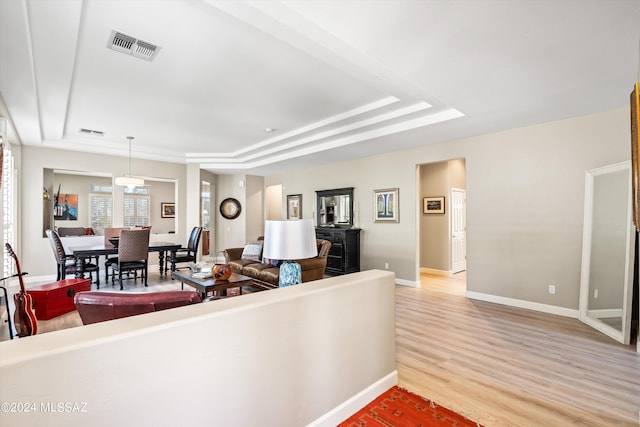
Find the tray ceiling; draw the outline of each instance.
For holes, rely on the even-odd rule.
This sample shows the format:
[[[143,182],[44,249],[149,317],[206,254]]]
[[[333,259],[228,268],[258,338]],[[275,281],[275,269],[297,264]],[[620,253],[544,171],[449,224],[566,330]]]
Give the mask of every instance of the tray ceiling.
[[[632,83],[637,80],[640,32],[640,1],[466,1],[174,1],[170,0],[70,1],[0,1],[0,93],[22,144],[127,156],[127,135],[134,135],[133,157],[198,164],[211,172],[262,174],[375,154],[627,106]],[[108,47],[116,33],[122,34],[117,50]]]

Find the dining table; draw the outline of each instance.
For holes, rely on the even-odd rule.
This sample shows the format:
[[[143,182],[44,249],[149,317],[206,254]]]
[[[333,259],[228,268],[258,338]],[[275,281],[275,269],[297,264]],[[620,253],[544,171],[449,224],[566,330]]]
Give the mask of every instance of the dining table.
[[[75,278],[82,278],[84,274],[85,259],[93,257],[105,256],[118,254],[118,248],[114,246],[108,246],[105,244],[98,244],[94,245],[69,247],[69,251],[76,257],[76,267]],[[167,265],[174,258],[166,255],[177,251],[182,246],[173,242],[150,242],[148,249],[149,253],[154,252],[158,252],[159,256],[159,270],[161,274],[167,272],[165,265],[165,261]]]

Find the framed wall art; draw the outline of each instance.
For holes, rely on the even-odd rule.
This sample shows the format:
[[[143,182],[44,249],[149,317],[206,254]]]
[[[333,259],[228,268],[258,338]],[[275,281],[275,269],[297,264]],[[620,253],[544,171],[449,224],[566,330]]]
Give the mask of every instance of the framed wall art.
[[[54,220],[78,220],[78,194],[60,194],[59,192],[54,201]]]
[[[293,195],[287,195],[287,219],[302,219],[302,194],[295,194]]]
[[[374,190],[374,222],[388,222],[399,223],[399,189],[397,188]]]
[[[445,213],[445,197],[444,196],[440,197],[423,197],[423,214],[441,214]]]
[[[167,202],[161,202],[161,217],[164,218],[175,218],[175,203]]]

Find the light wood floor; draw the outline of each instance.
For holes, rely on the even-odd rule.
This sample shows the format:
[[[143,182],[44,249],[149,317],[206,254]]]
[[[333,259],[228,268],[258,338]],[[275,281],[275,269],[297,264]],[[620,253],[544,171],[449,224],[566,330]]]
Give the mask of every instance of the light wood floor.
[[[464,298],[465,278],[450,278],[425,274],[421,276],[422,288],[396,287],[397,362],[400,386],[419,394],[487,426],[640,426],[640,354],[634,351],[635,347],[621,345],[577,320]]]

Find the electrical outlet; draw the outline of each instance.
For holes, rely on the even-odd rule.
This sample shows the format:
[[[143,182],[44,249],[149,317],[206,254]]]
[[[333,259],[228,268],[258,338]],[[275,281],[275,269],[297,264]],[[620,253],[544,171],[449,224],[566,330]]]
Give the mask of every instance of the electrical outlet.
[[[597,299],[598,297],[598,289],[594,289],[594,299]]]
[[[556,293],[556,289],[555,285],[549,285],[549,294],[553,294],[552,295]]]
[[[385,262],[384,266],[385,270],[388,270],[389,268],[389,263]]]

